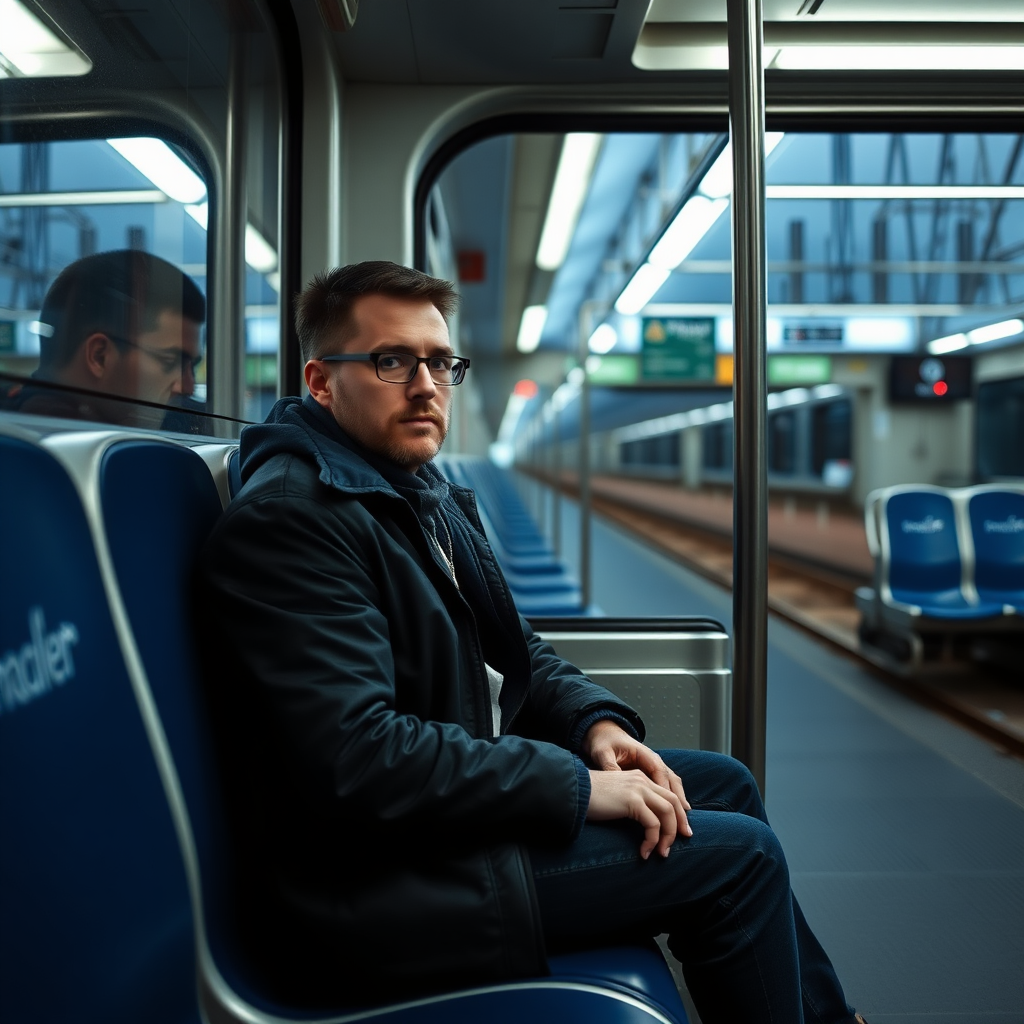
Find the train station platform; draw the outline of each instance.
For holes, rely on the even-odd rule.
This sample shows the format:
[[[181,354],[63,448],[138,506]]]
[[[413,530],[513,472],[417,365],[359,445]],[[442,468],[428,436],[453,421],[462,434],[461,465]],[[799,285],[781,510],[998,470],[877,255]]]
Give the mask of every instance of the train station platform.
[[[795,558],[846,576],[869,581],[873,571],[873,560],[868,550],[862,514],[836,510],[830,502],[810,495],[799,500],[791,498],[769,501],[768,522],[769,544],[773,552]],[[595,475],[590,482],[594,498],[606,498],[619,504],[725,537],[732,537],[732,492],[725,489],[688,490],[674,483],[607,475]],[[563,473],[564,484],[575,491],[577,484],[576,474]]]
[[[944,718],[884,685],[869,669],[772,616],[769,626],[766,802],[770,818],[788,854],[794,889],[810,922],[834,962],[850,1002],[874,1024],[1020,1024],[1024,1012],[1024,764]],[[731,597],[724,589],[671,561],[600,516],[593,519],[593,600],[606,615],[711,614],[731,628]],[[578,573],[578,505],[566,498],[560,502],[561,556]],[[536,482],[523,481],[526,500],[536,498]]]

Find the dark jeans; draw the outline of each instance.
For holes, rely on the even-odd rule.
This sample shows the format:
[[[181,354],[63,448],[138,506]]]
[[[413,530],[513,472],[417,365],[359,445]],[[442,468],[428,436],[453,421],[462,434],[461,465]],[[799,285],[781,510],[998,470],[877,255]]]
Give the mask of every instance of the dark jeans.
[[[769,825],[753,778],[741,763],[727,756],[699,751],[660,751],[665,761],[680,777],[693,811],[687,814],[694,836],[676,840],[666,860],[654,852],[647,861],[640,860],[641,827],[632,821],[586,823],[580,836],[567,848],[532,848],[530,853],[545,934],[551,953],[669,933],[669,948],[682,964],[687,986],[704,1024],[801,1024],[839,1024],[854,1019],[832,965],[807,924],[791,890],[784,852]]]

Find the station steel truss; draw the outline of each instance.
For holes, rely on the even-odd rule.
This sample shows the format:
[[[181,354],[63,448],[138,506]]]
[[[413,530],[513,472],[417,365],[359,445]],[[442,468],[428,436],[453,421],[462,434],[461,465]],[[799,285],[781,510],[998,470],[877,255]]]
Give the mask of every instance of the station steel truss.
[[[768,269],[774,300],[797,305],[810,301],[807,275],[823,275],[826,285],[820,300],[830,303],[883,305],[894,302],[893,278],[904,275],[910,280],[907,300],[914,305],[1020,305],[1024,300],[1024,219],[1010,220],[1005,215],[1011,199],[882,199],[873,213],[868,230],[857,220],[854,198],[830,198],[824,260],[810,258],[806,217],[792,218],[787,225],[788,252],[785,259],[769,258]],[[620,220],[609,227],[605,255],[579,299],[608,309],[684,200],[699,184],[700,168],[706,169],[708,154],[724,146],[725,135],[664,134]],[[988,135],[940,135],[937,164],[928,180],[923,182],[919,156],[913,171],[915,136],[894,132],[887,137],[877,175],[860,166],[860,174],[887,185],[941,185],[1006,186],[1014,183],[1024,159],[1024,133],[1014,136],[1008,152],[997,165]],[[854,184],[852,135],[838,132],[831,137],[830,185]],[[729,274],[731,265],[728,259],[685,259],[676,274]],[[943,333],[945,316],[921,316],[918,339],[922,343]],[[893,259],[894,250],[906,255]]]

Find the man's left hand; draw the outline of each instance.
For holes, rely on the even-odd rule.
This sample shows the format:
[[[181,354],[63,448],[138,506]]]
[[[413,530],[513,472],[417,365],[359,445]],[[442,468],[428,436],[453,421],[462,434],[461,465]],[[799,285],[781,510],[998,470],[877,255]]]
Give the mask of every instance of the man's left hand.
[[[614,721],[603,720],[596,723],[588,729],[582,744],[583,753],[597,769],[605,771],[618,771],[632,769],[639,769],[658,785],[675,793],[679,798],[684,809],[688,811],[692,808],[686,799],[681,779],[670,769],[656,752],[631,736]]]

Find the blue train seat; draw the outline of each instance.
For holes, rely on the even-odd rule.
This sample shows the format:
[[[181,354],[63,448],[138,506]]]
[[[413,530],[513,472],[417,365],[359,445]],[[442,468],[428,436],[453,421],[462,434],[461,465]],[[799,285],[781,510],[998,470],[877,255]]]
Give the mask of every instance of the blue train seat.
[[[1004,485],[969,488],[964,495],[974,554],[973,583],[981,602],[1010,606],[1018,615],[1024,615],[1024,488],[1011,488]]]
[[[0,563],[5,568],[0,598],[0,878],[0,1021],[42,1024],[135,1024],[139,1021],[198,1024],[191,903],[175,828],[151,749],[145,696],[133,688],[119,642],[98,553],[82,501],[66,468],[37,443],[0,435],[0,460],[6,485],[0,507]],[[147,532],[149,548],[157,538]]]
[[[214,479],[223,507],[225,507],[241,488],[241,482],[239,462],[239,447],[237,442],[204,442],[191,445],[192,449],[202,457]]]
[[[914,672],[924,667],[925,636],[949,646],[954,636],[970,639],[979,635],[1020,629],[1021,621],[1014,608],[1010,569],[1002,564],[1014,544],[1022,544],[1012,535],[982,538],[979,564],[964,492],[922,485],[884,488],[869,494],[865,503],[865,527],[868,547],[875,559],[874,588],[858,587],[854,600],[862,615],[859,633],[862,645],[871,656],[881,655],[889,667]],[[1011,523],[1012,510],[998,512]],[[977,586],[978,571],[984,586]],[[893,654],[898,664],[890,664]]]
[[[948,622],[1002,617],[1004,611],[1001,603],[979,601],[964,589],[964,572],[956,512],[952,498],[943,489],[919,487],[914,489],[893,488],[881,496],[878,512],[881,535],[881,599],[886,609],[915,620],[930,619]]]
[[[360,1012],[338,1009],[330,1016],[278,1005],[262,991],[259,978],[236,953],[226,883],[227,863],[215,759],[210,745],[191,634],[188,603],[188,573],[220,508],[218,493],[198,455],[170,442],[131,440],[108,445],[100,462],[99,491],[104,527],[138,653],[137,684],[149,693],[167,746],[158,752],[158,761],[177,785],[170,787],[172,808],[183,833],[183,850],[194,901],[200,912],[195,923],[200,996],[206,1018],[221,1022],[319,1019],[339,1021],[373,1018],[387,1024],[460,1024],[483,1019],[521,1023],[527,1017],[599,1024],[685,1023],[686,1017],[667,966],[656,951],[639,947],[552,958],[552,976],[454,993],[405,1005]]]
[[[542,535],[506,471],[483,458],[467,456],[445,456],[436,461],[448,478],[455,483],[472,488],[476,494],[480,518],[519,609],[526,616],[583,615],[582,600],[579,582],[556,556]]]

